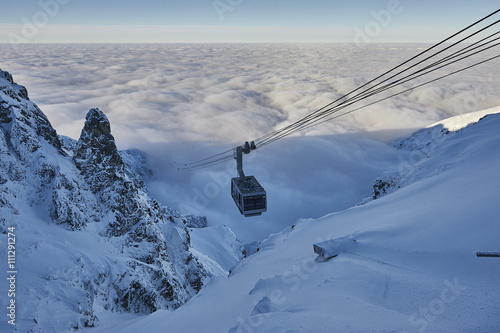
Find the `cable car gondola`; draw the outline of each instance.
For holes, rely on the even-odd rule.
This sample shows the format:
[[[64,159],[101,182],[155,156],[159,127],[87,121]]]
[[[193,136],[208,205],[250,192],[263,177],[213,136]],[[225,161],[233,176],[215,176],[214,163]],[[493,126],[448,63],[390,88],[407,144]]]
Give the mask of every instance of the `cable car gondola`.
[[[237,160],[237,168],[239,177],[232,178],[231,183],[231,194],[235,203],[241,214],[247,217],[254,216],[258,216],[267,211],[267,199],[266,192],[254,176],[245,176],[242,166],[242,153],[248,154],[250,151],[255,149],[255,145],[253,141],[250,145],[247,141],[244,146],[239,146],[235,148],[233,157]]]

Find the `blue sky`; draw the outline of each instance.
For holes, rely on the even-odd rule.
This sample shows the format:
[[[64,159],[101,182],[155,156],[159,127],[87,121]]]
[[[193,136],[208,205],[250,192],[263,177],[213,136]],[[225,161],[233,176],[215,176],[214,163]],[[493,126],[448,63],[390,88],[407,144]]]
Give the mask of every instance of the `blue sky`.
[[[0,12],[0,42],[196,42],[351,42],[356,39],[383,42],[408,42],[436,41],[499,8],[498,1],[489,0],[475,1],[467,0],[441,1],[419,0],[363,0],[349,1],[329,0],[288,1],[272,0],[144,0],[24,0],[22,6],[16,1],[5,1]]]

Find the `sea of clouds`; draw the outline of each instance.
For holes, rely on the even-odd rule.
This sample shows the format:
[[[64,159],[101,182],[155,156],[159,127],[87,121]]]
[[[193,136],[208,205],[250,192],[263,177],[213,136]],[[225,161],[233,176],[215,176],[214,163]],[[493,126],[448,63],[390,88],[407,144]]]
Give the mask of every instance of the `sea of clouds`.
[[[78,139],[88,109],[99,107],[110,119],[113,133],[120,149],[139,148],[147,153],[155,174],[148,182],[151,194],[166,205],[185,211],[207,215],[210,225],[223,223],[230,226],[243,242],[260,240],[270,233],[277,232],[301,218],[313,218],[353,206],[371,195],[373,181],[383,172],[400,161],[401,155],[386,143],[446,117],[500,105],[500,79],[496,74],[500,62],[496,60],[375,105],[277,142],[244,158],[245,173],[255,175],[268,192],[268,212],[261,216],[247,219],[241,217],[230,196],[229,181],[236,174],[234,161],[211,168],[191,171],[178,171],[179,166],[232,148],[246,141],[250,141],[301,118],[423,50],[427,45],[405,44],[373,44],[360,46],[345,44],[31,44],[13,46],[0,44],[0,68],[13,74],[15,81],[27,87],[31,98],[45,113],[59,134]],[[471,61],[479,60],[487,56],[480,55]]]

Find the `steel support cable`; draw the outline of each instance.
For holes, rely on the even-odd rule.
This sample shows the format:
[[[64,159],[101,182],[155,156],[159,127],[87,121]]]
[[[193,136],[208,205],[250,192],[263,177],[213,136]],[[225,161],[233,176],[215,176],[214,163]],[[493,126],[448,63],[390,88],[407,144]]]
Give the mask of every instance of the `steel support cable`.
[[[397,80],[376,89],[373,89],[382,84],[402,73],[402,72],[387,79],[357,95],[352,97],[345,101],[346,103],[354,99],[362,100],[366,96],[368,97],[372,95],[385,90],[389,87],[394,86],[398,83],[408,78],[433,67],[440,65],[440,64],[453,59],[487,45],[499,39],[500,37],[491,40],[486,42],[478,46],[474,47],[478,42],[467,46],[455,52],[420,69]],[[483,41],[491,37],[500,33],[499,31],[481,40]],[[479,52],[476,52],[470,55],[471,56],[481,52],[492,47],[487,47]],[[322,112],[327,112],[331,110],[331,108]],[[493,47],[499,44],[492,45]]]
[[[178,170],[195,170],[217,165],[233,159],[233,156],[231,152],[231,155],[226,156],[215,159],[209,158],[208,157],[206,162],[192,165],[189,165],[189,164],[184,167],[179,167]]]
[[[186,163],[180,163],[174,161],[172,166],[178,170],[190,170],[205,167],[209,167],[209,166],[218,164],[224,162],[221,160],[228,160],[232,158],[232,149],[197,161]]]
[[[411,91],[419,88],[423,86],[458,73],[474,67],[495,59],[500,58],[500,54],[492,57],[472,65],[468,66],[447,74],[423,83],[392,95],[378,100],[357,108],[341,114],[336,115],[330,118],[324,120],[320,122],[312,124],[303,129],[307,129],[335,119],[345,115],[359,110],[375,104],[380,102],[394,97]]]
[[[397,80],[385,85],[356,98],[353,103],[351,99],[345,102],[350,102],[349,105],[351,105],[356,102],[362,100],[366,97],[370,97],[374,95],[396,86],[407,82],[423,75],[417,75],[421,73],[427,74],[452,64],[470,57],[485,51],[499,45],[499,43],[486,47],[485,46],[495,41],[500,39],[499,37],[473,48],[467,47],[452,54],[425,67],[421,69]],[[459,57],[465,54],[481,48],[482,47],[484,48],[461,58]],[[335,112],[336,107],[325,110]],[[440,66],[434,70],[428,70],[436,66]],[[343,107],[345,103],[337,107]],[[498,32],[492,35],[500,33]],[[456,60],[452,59],[459,58]],[[438,65],[444,64],[445,64],[441,66]]]
[[[490,27],[500,22],[500,19],[486,27],[468,36],[459,41],[458,41],[444,49],[426,58],[426,59],[422,60],[408,68],[382,81],[376,85],[352,97],[352,98],[361,97],[365,94],[370,94],[371,90],[375,88],[381,84],[386,82],[407,71],[412,68],[417,66],[445,51],[448,50],[462,42],[472,37]],[[448,60],[448,58],[452,58],[458,53],[467,49],[471,47],[472,45],[469,45],[464,48],[449,55],[439,61],[434,62],[434,63],[423,68],[416,72],[425,70],[430,67],[435,66],[441,62]],[[488,36],[482,40],[487,39],[499,33],[500,32],[496,32],[489,36]],[[473,44],[477,44],[477,42]]]
[[[410,74],[403,78],[386,85],[384,89],[379,91],[375,91],[366,97],[370,97],[381,92],[422,76],[426,75],[432,72],[492,48],[500,44],[500,43],[495,44],[453,61],[449,61],[464,54],[482,47],[498,39],[497,38],[474,48],[469,46],[433,63],[418,71]],[[304,130],[364,108],[385,100],[415,89],[422,86],[470,68],[499,57],[495,56],[486,60],[442,76],[437,78],[382,99],[376,101],[336,116],[330,117],[333,113],[338,112],[349,106],[365,98],[359,98],[353,101],[350,98],[349,103],[344,103],[334,108],[332,108],[333,112],[326,114],[314,119],[295,130],[300,131]],[[218,159],[213,158],[232,152],[232,149],[222,153],[194,162],[188,164],[178,169],[187,170],[193,170],[213,166],[233,159],[232,153],[223,157]],[[261,144],[260,147],[263,147],[279,139],[291,134],[287,132]],[[434,69],[421,73],[424,69],[430,69],[447,61],[449,62]],[[498,33],[498,32],[489,36],[488,38]],[[470,50],[465,51],[463,50],[470,48]],[[419,73],[421,75],[414,76]]]
[[[500,37],[493,39],[482,44],[478,46],[475,46],[494,36],[500,34],[500,30],[480,40],[465,47],[461,50],[457,51],[454,53],[442,59],[441,61],[445,61],[449,58],[453,56],[457,53],[462,52],[462,54],[464,54],[472,51],[476,49],[491,43],[499,39],[500,39]]]
[[[414,56],[400,64],[387,71],[364,84],[348,93],[335,100],[309,115],[303,118],[304,121],[313,116],[317,113],[334,104],[340,101],[355,92],[360,90],[388,74],[412,61],[428,52],[437,47],[445,43],[451,39],[459,35],[465,31],[482,22],[486,20],[492,16],[500,12],[500,8],[494,12],[477,21],[456,33],[452,35],[438,43],[423,51]],[[295,123],[287,126],[283,128],[263,136],[255,140],[255,142],[262,142],[275,135],[294,126]]]
[[[374,95],[375,94],[388,89],[394,86],[399,82],[404,80],[409,77],[417,74],[420,72],[438,65],[444,62],[481,47],[490,43],[497,39],[495,39],[467,51],[472,46],[470,45],[458,51],[421,69],[414,73],[408,75],[382,87],[375,89],[379,85],[397,76],[411,68],[431,58],[429,57],[410,67],[386,79],[374,86],[369,88],[362,92],[342,102],[335,107],[324,110],[319,113],[317,111],[307,117],[301,119],[293,124],[287,126],[281,130],[277,131],[271,136],[258,142],[257,147],[264,145],[269,141],[275,142],[274,137],[281,138],[299,131],[310,122],[314,122],[318,118],[323,118],[330,115],[333,109],[353,104],[352,99],[356,102]],[[470,35],[456,43],[453,46],[469,38],[486,29],[484,28]],[[483,41],[499,33],[497,32],[487,37],[482,39]],[[488,28],[500,22],[500,20],[486,27]],[[434,57],[445,50],[443,50],[433,55]],[[480,52],[474,52],[471,56],[478,53]]]
[[[370,97],[380,92],[394,87],[392,84],[377,88],[379,91],[374,89],[378,86],[441,53],[500,22],[499,20],[432,55],[404,70],[355,95],[332,107],[331,106],[373,83],[383,77],[423,55],[490,17],[498,13],[499,9],[456,33],[396,66],[348,93],[342,96],[305,117],[291,124],[263,136],[255,140],[258,148],[262,147],[281,138],[294,133],[323,123],[387,99],[415,89],[423,85],[428,84],[491,60],[500,57],[496,56],[489,59],[442,76],[398,93],[342,114],[330,118],[333,113],[338,112],[348,106],[361,100],[365,97]],[[232,149],[185,165],[178,169],[196,169],[216,165],[232,159],[232,154],[219,158],[218,157],[232,151]],[[499,33],[499,31],[473,44],[426,67],[428,69],[461,55],[467,53],[466,49]],[[403,78],[401,84],[411,79],[404,80],[404,79],[415,75],[417,73],[413,73]],[[416,78],[424,74],[411,78],[412,79]],[[471,56],[479,52],[469,55]],[[491,41],[482,45],[490,43]],[[436,69],[444,67],[445,65]]]
[[[213,159],[222,155],[232,152],[232,149],[220,153],[206,158],[200,159],[202,160],[195,161],[188,163],[177,163],[176,161],[176,164],[181,165],[177,168],[180,169],[181,169],[193,167],[199,164],[203,164],[204,162],[208,162]]]
[[[370,92],[362,97],[370,97],[374,95],[396,86],[407,82],[421,76],[420,73],[428,74],[434,71],[468,58],[492,48],[499,45],[499,43],[486,47],[485,46],[496,40],[500,40],[500,37],[485,43],[473,48],[463,51],[464,49],[458,51],[452,55],[435,62],[408,75],[390,83],[383,86],[374,91]],[[461,58],[459,57],[465,54],[481,48],[482,46],[484,48],[477,51]],[[428,70],[437,66],[440,66],[432,70]],[[359,98],[358,101],[363,99],[365,98]],[[440,67],[441,64],[445,64]],[[452,59],[459,58],[456,60]]]
[[[339,112],[347,107],[352,105],[363,99],[359,99],[346,104],[344,104],[332,109],[332,112],[324,114],[316,119],[304,124],[299,128],[296,129],[292,132],[287,132],[263,143],[259,147],[263,147],[284,137],[299,131],[301,131],[325,122],[338,118],[340,116],[335,116],[322,121],[321,120],[330,116],[335,113]],[[462,60],[474,55],[485,51],[499,45],[500,43],[498,43],[488,47],[453,61],[451,61],[436,68],[427,71],[416,76],[412,76],[416,73],[407,76],[407,79],[396,84],[388,86],[384,91],[418,78]],[[411,88],[404,91],[376,101],[342,114],[341,116],[374,104],[417,88],[423,85],[417,86]],[[473,65],[450,73],[451,75],[494,59],[500,57],[500,54]],[[436,81],[437,79],[433,79],[423,84],[428,84]],[[381,92],[380,91],[365,97],[371,97]],[[443,78],[449,76],[448,74],[440,77],[438,79]]]
[[[267,140],[267,141],[260,143],[259,148],[261,148],[280,139],[290,135],[307,129],[313,126],[317,123],[323,123],[326,121],[320,121],[323,119],[331,116],[331,115],[341,111],[354,104],[364,99],[353,101],[339,106],[335,108],[330,112],[323,114],[308,122],[300,125],[301,126],[289,131],[286,131]],[[406,80],[400,83],[402,84],[419,77],[428,74],[435,70],[431,70],[420,75]],[[371,95],[365,97],[368,98],[377,94],[375,92]],[[393,85],[384,89],[384,91],[388,89],[393,88]],[[337,118],[338,117],[330,117],[329,120]],[[438,67],[436,70],[441,68],[445,66]],[[377,100],[382,102],[385,99]],[[396,96],[400,94],[396,94],[391,96]],[[373,103],[367,104],[372,105]]]
[[[373,89],[393,78],[405,72],[442,53],[447,50],[487,29],[500,22],[498,19],[496,22],[492,23],[485,27],[456,42],[442,50],[397,73],[387,78],[375,85],[342,102],[336,106],[340,106],[356,98],[361,99],[371,94]],[[277,137],[281,138],[291,134],[300,130],[299,128],[312,121],[317,117],[321,117],[329,112],[332,108],[324,110],[326,108],[324,107],[320,109],[288,126],[274,132],[266,138],[256,142],[258,148],[267,142],[272,140],[274,143],[273,137]],[[336,100],[337,101],[347,96],[360,89],[360,87]],[[377,78],[380,78],[388,73],[401,66],[400,64]],[[441,42],[420,53],[420,55],[442,43]],[[374,82],[377,79],[374,79],[362,86],[362,87]],[[498,32],[486,37],[486,39],[498,33]],[[410,59],[414,60],[417,56]],[[289,134],[283,135],[284,132]],[[411,60],[409,60],[404,63],[407,63]],[[327,105],[332,105],[334,102]],[[469,45],[465,48],[471,47]],[[451,54],[447,57],[453,56]],[[459,33],[452,35],[455,36]],[[440,61],[444,61],[445,58]],[[449,38],[445,40],[451,39]]]

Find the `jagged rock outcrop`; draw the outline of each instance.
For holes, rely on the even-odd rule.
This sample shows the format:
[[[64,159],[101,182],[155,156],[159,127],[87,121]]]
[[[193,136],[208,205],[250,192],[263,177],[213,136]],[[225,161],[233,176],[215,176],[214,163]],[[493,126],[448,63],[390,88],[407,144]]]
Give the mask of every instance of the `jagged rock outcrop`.
[[[144,218],[156,223],[163,215],[157,202],[151,199],[140,189],[136,183],[125,174],[125,166],[116,146],[114,139],[111,133],[110,124],[106,116],[98,109],[91,109],[87,114],[85,124],[75,148],[73,159],[76,166],[94,194],[96,194],[108,210],[112,211],[115,220],[110,223],[108,233],[113,236],[120,236],[127,232]]]
[[[103,189],[110,187],[118,180],[125,178],[124,171],[124,163],[119,153],[112,135],[109,121],[102,111],[98,109],[91,109],[87,114],[85,124],[75,148],[73,159],[76,166],[90,185],[93,192],[97,193]]]
[[[46,290],[64,288],[70,295],[81,295],[76,310],[80,319],[72,327],[93,326],[98,319],[95,311],[96,307],[109,311],[125,311],[148,313],[161,309],[176,309],[198,292],[210,274],[192,253],[188,227],[206,227],[206,217],[181,214],[174,210],[163,206],[149,196],[140,175],[148,172],[144,165],[132,165],[137,161],[145,162],[137,151],[118,152],[108,118],[98,109],[91,109],[87,114],[85,123],[78,141],[65,137],[59,137],[44,114],[29,98],[25,87],[15,84],[10,73],[0,71],[0,228],[4,231],[12,216],[20,216],[19,221],[27,220],[44,225],[49,222],[70,232],[78,233],[99,243],[108,244],[97,257],[84,249],[76,251],[78,259],[70,265],[55,269],[48,267],[40,275],[45,275],[46,288],[32,290],[24,302],[32,307],[43,307],[43,299],[51,296]],[[60,251],[68,245],[46,247],[48,255],[62,255],[51,251]],[[43,248],[43,244],[49,240],[37,240],[28,247]],[[39,251],[29,251],[33,256]],[[41,318],[33,318],[36,324]]]
[[[123,251],[136,260],[130,268],[144,272],[151,271],[152,277],[146,281],[131,280],[128,285],[133,287],[118,292],[119,302],[125,309],[138,312],[151,312],[161,308],[175,308],[179,306],[200,290],[206,273],[189,251],[189,233],[185,227],[159,227],[170,225],[182,216],[170,211],[148,196],[141,182],[136,182],[126,170],[125,165],[112,136],[109,121],[100,109],[91,109],[86,116],[86,121],[80,137],[75,147],[73,161],[93,193],[97,195],[111,219],[105,233],[109,236],[116,237],[125,236],[127,248]],[[134,249],[141,247],[140,253]]]

